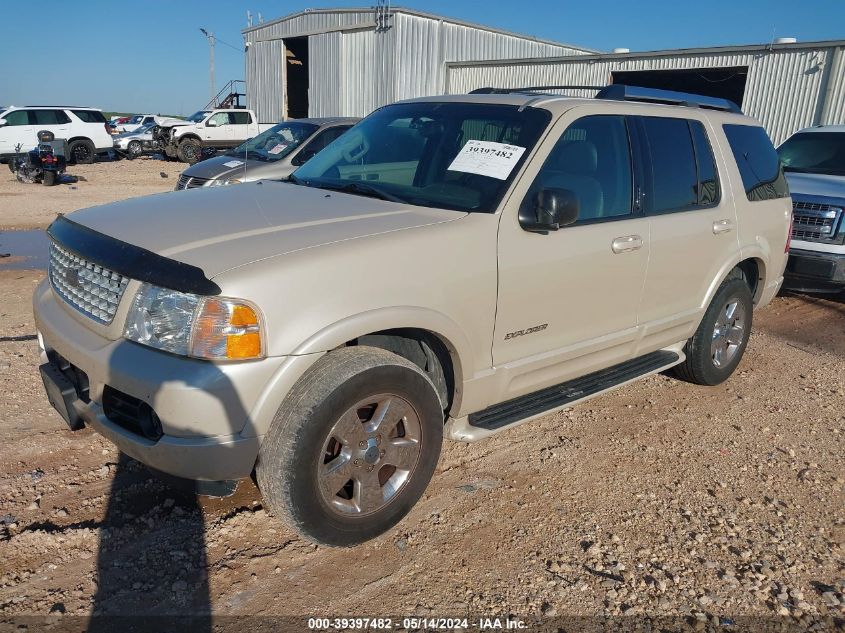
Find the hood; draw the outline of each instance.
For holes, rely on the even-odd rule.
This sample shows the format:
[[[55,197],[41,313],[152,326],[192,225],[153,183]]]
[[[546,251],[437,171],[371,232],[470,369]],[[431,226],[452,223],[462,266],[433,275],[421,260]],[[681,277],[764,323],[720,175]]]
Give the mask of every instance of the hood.
[[[154,120],[157,125],[161,127],[170,127],[188,125],[194,125],[191,122],[176,118],[170,117],[155,116]]]
[[[791,194],[796,194],[800,196],[812,197],[845,198],[845,176],[841,176],[822,174],[813,174],[794,172],[786,172],[786,176]]]
[[[218,188],[200,188],[141,197],[73,212],[67,218],[96,231],[167,257],[198,267],[210,278],[232,268],[278,255],[335,242],[455,220],[465,217],[467,213],[412,206],[360,196],[274,181],[263,181]]]
[[[183,172],[183,175],[193,178],[210,179],[221,179],[238,178],[248,182],[260,179],[280,179],[289,175],[295,169],[285,158],[267,162],[251,159],[247,160],[231,155],[221,155],[202,161],[191,166]]]

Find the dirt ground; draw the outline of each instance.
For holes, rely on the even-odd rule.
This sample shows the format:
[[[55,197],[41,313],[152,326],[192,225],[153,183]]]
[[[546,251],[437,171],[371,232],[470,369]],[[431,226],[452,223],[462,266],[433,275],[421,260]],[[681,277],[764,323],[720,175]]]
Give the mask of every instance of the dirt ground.
[[[17,229],[46,228],[58,213],[65,213],[78,209],[133,197],[172,190],[175,186],[179,173],[186,167],[182,163],[143,157],[135,160],[107,161],[86,165],[69,165],[66,174],[80,179],[76,182],[47,187],[39,184],[26,184],[18,182],[6,165],[0,165],[0,230]]]
[[[446,443],[436,475],[422,500],[399,526],[374,541],[346,551],[308,544],[263,511],[258,490],[248,481],[227,499],[208,499],[166,486],[92,431],[68,432],[42,394],[30,296],[43,271],[4,271],[0,263],[0,628],[24,615],[201,614],[198,630],[211,630],[211,615],[436,616],[459,615],[540,618],[563,630],[581,630],[596,617],[647,616],[698,628],[743,623],[736,631],[786,624],[793,630],[841,630],[845,614],[845,302],[800,295],[781,297],[756,315],[749,349],[736,374],[724,385],[703,389],[659,375],[474,445]],[[0,226],[44,226],[56,211],[172,187],[178,168],[157,161],[96,165],[85,170],[89,180],[84,190],[34,188],[6,204],[12,185],[0,183]],[[120,174],[112,184],[99,184],[108,169]]]

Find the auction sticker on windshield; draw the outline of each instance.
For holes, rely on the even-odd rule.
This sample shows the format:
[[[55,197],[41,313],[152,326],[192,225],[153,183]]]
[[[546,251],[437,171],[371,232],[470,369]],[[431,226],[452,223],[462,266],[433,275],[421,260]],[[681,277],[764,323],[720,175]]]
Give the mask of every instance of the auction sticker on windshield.
[[[448,170],[476,174],[506,180],[526,149],[523,147],[489,141],[469,140],[462,148],[448,168]]]
[[[282,152],[287,146],[286,144],[282,144],[280,143],[275,145],[272,149],[268,150],[268,153],[273,154],[278,154]]]

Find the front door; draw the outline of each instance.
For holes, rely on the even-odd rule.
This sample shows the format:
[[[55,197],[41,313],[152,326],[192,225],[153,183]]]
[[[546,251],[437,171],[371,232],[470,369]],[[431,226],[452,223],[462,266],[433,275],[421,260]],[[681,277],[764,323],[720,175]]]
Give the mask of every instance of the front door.
[[[0,154],[14,154],[18,145],[20,145],[20,152],[26,152],[34,148],[37,143],[36,131],[34,121],[30,123],[29,111],[23,110],[16,110],[5,114],[6,125],[0,127]]]
[[[579,116],[573,109],[558,122],[540,152],[553,145],[538,172],[524,174],[522,181],[529,184],[517,187],[501,218],[499,236],[499,293],[493,345],[493,360],[497,373],[501,373],[502,399],[514,397],[626,360],[635,346],[638,330],[638,307],[647,266],[649,247],[649,223],[634,205],[635,180],[632,166],[631,140],[627,118],[621,115]],[[544,235],[525,231],[520,225],[517,212],[520,205],[533,205],[540,189],[568,189],[578,198],[580,210],[577,222]]]

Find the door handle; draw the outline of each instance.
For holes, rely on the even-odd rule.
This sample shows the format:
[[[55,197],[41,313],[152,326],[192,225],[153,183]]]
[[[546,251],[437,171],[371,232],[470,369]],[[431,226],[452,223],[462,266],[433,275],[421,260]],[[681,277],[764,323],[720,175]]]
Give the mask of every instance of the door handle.
[[[714,234],[718,234],[728,232],[733,230],[734,226],[733,220],[725,219],[721,219],[713,222],[712,230]]]
[[[612,251],[617,254],[640,249],[643,245],[643,241],[640,235],[631,235],[615,238],[612,243]]]

